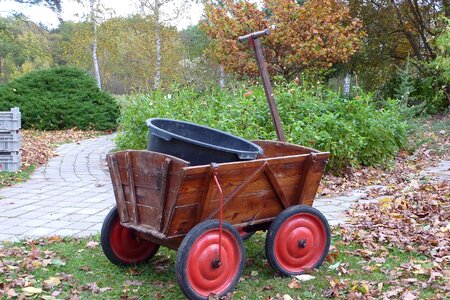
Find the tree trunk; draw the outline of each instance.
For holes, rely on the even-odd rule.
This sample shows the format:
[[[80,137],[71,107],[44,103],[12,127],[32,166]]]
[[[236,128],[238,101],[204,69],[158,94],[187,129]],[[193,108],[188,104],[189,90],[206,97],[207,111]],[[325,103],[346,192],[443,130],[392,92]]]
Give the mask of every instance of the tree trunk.
[[[95,15],[94,0],[90,0],[91,17],[93,24],[93,28],[94,32],[93,36],[92,53],[93,60],[95,73],[95,76],[99,89],[101,89],[101,80],[99,66],[97,54],[98,37],[97,32],[97,23]]]
[[[161,43],[160,28],[159,24],[160,20],[160,5],[159,0],[155,0],[155,25],[156,47],[156,59],[155,70],[154,85],[154,89],[158,89],[160,87],[161,75]]]
[[[348,72],[345,76],[344,81],[343,92],[344,96],[348,97],[350,95],[351,83],[351,74],[349,73]]]
[[[224,68],[223,66],[219,66],[219,86],[220,88],[224,88],[225,84],[225,73]]]

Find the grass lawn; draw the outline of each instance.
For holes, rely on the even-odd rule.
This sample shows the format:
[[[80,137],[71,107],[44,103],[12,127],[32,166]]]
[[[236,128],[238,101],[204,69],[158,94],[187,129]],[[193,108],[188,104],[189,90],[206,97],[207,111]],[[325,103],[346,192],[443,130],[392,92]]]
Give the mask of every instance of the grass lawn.
[[[35,169],[35,165],[31,165],[22,169],[17,172],[12,172],[6,171],[0,172],[0,188],[6,186],[8,186],[22,182],[27,181]]]
[[[95,236],[88,239],[66,239],[54,238],[10,244],[0,250],[0,288],[13,299],[25,295],[31,298],[42,299],[185,299],[177,285],[174,272],[176,252],[163,248],[149,263],[141,266],[121,268],[110,263],[105,257],[98,242],[100,236]],[[332,297],[343,299],[362,299],[361,297],[381,297],[387,295],[396,298],[411,295],[434,300],[439,292],[430,280],[430,271],[434,266],[426,256],[413,252],[406,252],[394,247],[380,244],[380,252],[368,255],[358,244],[343,241],[340,228],[334,228],[332,250],[327,262],[317,271],[310,272],[314,279],[302,282],[294,278],[284,278],[277,276],[267,263],[264,252],[265,232],[259,232],[245,242],[247,261],[243,275],[234,292],[228,299],[264,299],[324,299]],[[441,284],[443,279],[435,278],[436,284]]]

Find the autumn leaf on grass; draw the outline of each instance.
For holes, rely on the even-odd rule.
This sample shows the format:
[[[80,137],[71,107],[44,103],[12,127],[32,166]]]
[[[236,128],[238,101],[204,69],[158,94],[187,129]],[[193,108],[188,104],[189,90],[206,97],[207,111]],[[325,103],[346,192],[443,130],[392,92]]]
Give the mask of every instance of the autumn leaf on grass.
[[[301,287],[301,285],[299,281],[294,278],[292,278],[292,279],[288,285],[289,288],[293,289],[297,289]]]
[[[302,282],[308,281],[316,278],[315,277],[315,276],[310,275],[306,274],[300,274],[302,275],[297,275],[293,276],[297,281]]]
[[[18,295],[14,289],[8,289],[6,293],[7,297],[10,298],[17,297]]]
[[[126,280],[124,283],[124,285],[129,286],[139,286],[143,285],[143,281],[133,280]]]
[[[51,264],[55,266],[65,266],[66,263],[62,260],[57,258],[53,258],[51,261]]]
[[[88,283],[82,286],[81,289],[84,290],[88,290],[95,294],[99,293],[100,292],[100,288],[98,286],[96,282],[91,282],[93,283]]]
[[[49,277],[49,279],[43,281],[43,288],[47,290],[49,290],[56,286],[58,286],[61,282],[59,278],[57,277]]]
[[[92,249],[96,248],[99,244],[98,242],[94,241],[90,241],[86,244],[86,248]]]
[[[28,287],[22,288],[22,292],[23,292],[25,296],[32,296],[36,294],[40,294],[42,293],[42,289],[41,288],[37,288],[30,286]]]

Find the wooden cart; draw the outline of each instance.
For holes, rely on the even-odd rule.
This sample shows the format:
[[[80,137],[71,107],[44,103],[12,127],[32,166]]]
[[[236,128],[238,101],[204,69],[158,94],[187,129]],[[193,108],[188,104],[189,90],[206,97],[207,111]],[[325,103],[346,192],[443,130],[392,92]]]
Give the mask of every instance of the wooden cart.
[[[107,158],[114,189],[117,205],[106,218],[102,229],[101,240],[104,253],[110,261],[118,265],[126,265],[146,262],[155,255],[160,245],[177,250],[176,272],[179,286],[189,299],[207,299],[211,293],[222,295],[232,290],[240,278],[244,263],[244,248],[241,236],[260,230],[268,230],[266,241],[266,255],[271,266],[282,275],[300,274],[307,269],[318,267],[324,260],[330,244],[330,230],[326,219],[319,211],[311,207],[330,153],[282,142],[268,141],[253,141],[264,149],[264,154],[257,160],[194,166],[178,158],[155,152],[145,151],[126,151],[109,154]]]

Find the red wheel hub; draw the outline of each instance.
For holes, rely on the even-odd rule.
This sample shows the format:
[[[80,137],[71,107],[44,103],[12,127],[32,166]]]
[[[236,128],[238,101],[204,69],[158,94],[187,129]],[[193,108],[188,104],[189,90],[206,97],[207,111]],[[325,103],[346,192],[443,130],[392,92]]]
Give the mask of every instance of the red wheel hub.
[[[110,234],[110,242],[111,248],[115,255],[121,260],[126,263],[135,263],[140,262],[146,259],[154,250],[158,245],[150,241],[140,238],[135,230],[127,228],[121,225],[119,217],[117,216],[112,223]]]
[[[298,213],[285,220],[280,227],[276,235],[274,243],[274,253],[277,260],[281,267],[290,272],[301,272],[307,268],[314,268],[316,264],[321,258],[325,250],[327,241],[326,236],[326,228],[320,219],[312,214],[304,213]]]
[[[222,230],[221,253],[220,263],[218,263],[219,255],[219,229],[210,229],[198,237],[192,246],[188,256],[187,265],[187,278],[192,288],[196,293],[206,297],[211,294],[219,294],[228,289],[238,275],[241,258],[238,243],[233,235],[226,230]]]

